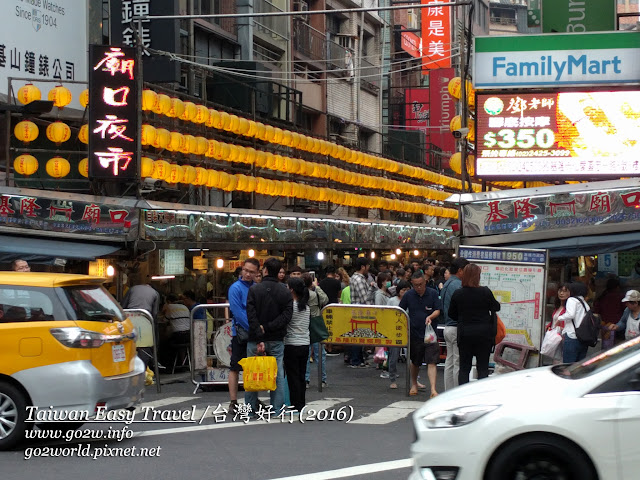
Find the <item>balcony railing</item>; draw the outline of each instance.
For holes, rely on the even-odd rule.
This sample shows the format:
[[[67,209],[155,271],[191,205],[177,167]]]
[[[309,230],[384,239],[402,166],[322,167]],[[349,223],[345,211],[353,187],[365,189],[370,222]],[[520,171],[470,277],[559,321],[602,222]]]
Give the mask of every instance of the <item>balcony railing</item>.
[[[361,58],[360,65],[361,87],[377,92],[379,90],[380,66],[376,66],[369,62]]]
[[[349,68],[348,61],[353,62],[353,54],[349,49],[331,40],[326,41],[327,47],[327,52],[328,68],[336,70],[337,73],[345,77],[352,75],[348,72],[353,72],[353,67]]]
[[[293,47],[299,52],[313,60],[324,60],[326,55],[325,49],[326,39],[325,35],[304,22],[300,19],[294,18],[293,27]]]
[[[288,24],[288,17],[284,16],[273,16],[269,17],[259,16],[254,19],[257,30],[261,31],[273,37],[286,42],[288,39],[287,32],[289,31]],[[254,11],[257,13],[266,13],[280,12],[284,11],[267,0],[254,0]]]

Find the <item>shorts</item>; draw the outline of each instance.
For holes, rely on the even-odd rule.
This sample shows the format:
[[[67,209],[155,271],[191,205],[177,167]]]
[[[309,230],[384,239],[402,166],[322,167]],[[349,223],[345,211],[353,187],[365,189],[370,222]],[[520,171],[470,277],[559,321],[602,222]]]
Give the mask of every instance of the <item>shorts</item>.
[[[247,343],[241,344],[239,343],[236,336],[233,336],[231,343],[231,352],[230,369],[231,371],[238,372],[242,370],[242,366],[238,362],[247,356]]]
[[[422,338],[418,340],[411,340],[410,347],[411,351],[410,356],[411,363],[416,366],[420,366],[424,363],[438,365],[440,358],[440,349],[438,343],[425,344]]]

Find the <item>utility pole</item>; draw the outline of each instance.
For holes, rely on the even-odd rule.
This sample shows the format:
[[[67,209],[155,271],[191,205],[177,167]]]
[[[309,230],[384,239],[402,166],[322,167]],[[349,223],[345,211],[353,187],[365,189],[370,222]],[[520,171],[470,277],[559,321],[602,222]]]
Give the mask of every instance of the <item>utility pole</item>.
[[[460,67],[461,89],[461,128],[464,129],[467,127],[467,114],[468,116],[467,103],[466,74],[466,58],[465,54],[466,50],[466,5],[464,4],[459,6],[462,27],[460,37]],[[471,191],[471,182],[468,174],[467,165],[467,136],[463,135],[460,143],[462,147],[461,156],[461,172],[462,182],[461,187],[462,192]]]

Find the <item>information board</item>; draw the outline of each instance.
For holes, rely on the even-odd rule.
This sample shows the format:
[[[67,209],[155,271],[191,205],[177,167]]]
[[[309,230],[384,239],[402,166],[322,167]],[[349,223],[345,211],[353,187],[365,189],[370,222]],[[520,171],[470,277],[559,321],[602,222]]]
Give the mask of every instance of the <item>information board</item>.
[[[330,304],[323,309],[322,313],[329,335],[326,343],[347,345],[397,347],[404,347],[408,345],[408,317],[405,311],[397,307],[358,305],[350,305]]]
[[[459,256],[479,265],[482,269],[480,285],[489,287],[502,307],[498,314],[507,329],[507,335],[504,341],[532,346],[539,350],[541,345],[544,322],[547,261],[547,250],[542,250],[460,246],[458,252]],[[538,366],[538,355],[531,355],[527,367]]]

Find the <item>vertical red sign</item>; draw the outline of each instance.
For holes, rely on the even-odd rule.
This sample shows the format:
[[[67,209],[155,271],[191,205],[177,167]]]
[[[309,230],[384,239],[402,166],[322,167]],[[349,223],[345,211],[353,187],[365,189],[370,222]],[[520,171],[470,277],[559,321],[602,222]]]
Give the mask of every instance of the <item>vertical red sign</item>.
[[[426,133],[429,123],[430,112],[429,99],[429,89],[425,88],[417,88],[413,89],[405,89],[405,124],[408,129],[423,129]]]
[[[431,143],[438,147],[445,153],[452,154],[456,151],[455,139],[449,130],[450,121],[455,115],[455,101],[448,91],[448,85],[450,80],[455,76],[453,68],[444,68],[430,71],[429,78],[429,95],[431,108],[430,115],[430,125]],[[448,156],[447,159],[443,158],[442,165],[443,168],[448,168]]]
[[[441,0],[421,0],[421,5],[434,5],[434,7],[421,9],[422,13],[422,20],[421,24],[422,36],[422,68],[423,74],[428,74],[430,69],[445,68],[451,67],[451,10],[449,6],[437,6],[444,2]]]
[[[139,106],[137,100],[137,81],[136,77],[138,70],[135,59],[135,48],[105,46],[101,45],[90,45],[89,78],[89,179],[123,181],[138,179],[139,162],[136,157],[138,136],[137,114]]]

